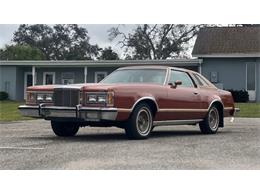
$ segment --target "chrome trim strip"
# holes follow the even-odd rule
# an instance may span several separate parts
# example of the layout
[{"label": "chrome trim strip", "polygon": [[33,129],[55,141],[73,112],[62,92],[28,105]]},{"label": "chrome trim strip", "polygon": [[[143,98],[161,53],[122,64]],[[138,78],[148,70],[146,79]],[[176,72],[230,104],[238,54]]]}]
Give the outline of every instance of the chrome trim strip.
[{"label": "chrome trim strip", "polygon": [[175,125],[186,125],[195,124],[200,122],[204,120],[202,119],[193,119],[191,120],[174,120],[158,121],[154,121],[153,124],[155,126],[160,126]]},{"label": "chrome trim strip", "polygon": [[52,89],[80,89],[85,85],[78,85],[70,84],[68,85],[62,85],[56,86]]},{"label": "chrome trim strip", "polygon": [[81,111],[111,111],[115,112],[119,110],[116,108],[109,108],[95,107],[82,107],[78,110]]},{"label": "chrome trim strip", "polygon": [[224,105],[221,100],[217,99],[214,99],[210,104],[207,110],[209,110],[213,103],[218,102],[220,102],[222,105],[224,109]]},{"label": "chrome trim strip", "polygon": [[206,112],[209,110],[207,109],[159,109],[158,112]]},{"label": "chrome trim strip", "polygon": [[159,107],[155,99],[155,98],[148,96],[144,96],[146,97],[142,97],[137,100],[132,107],[131,110],[132,111],[139,102],[146,99],[152,100],[156,105],[158,111],[159,109]]},{"label": "chrome trim strip", "polygon": [[235,108],[235,112],[237,113],[240,112],[240,108]]},{"label": "chrome trim strip", "polygon": [[169,66],[166,70],[166,74],[165,79],[163,85],[168,85],[167,80],[168,82],[169,78],[170,70],[171,70]]},{"label": "chrome trim strip", "polygon": [[72,107],[58,106],[45,106],[40,108],[44,110],[44,109],[48,110],[46,109],[51,110],[76,110],[76,107]]},{"label": "chrome trim strip", "polygon": [[118,112],[131,112],[132,110],[132,109],[118,108],[118,110],[117,108]]},{"label": "chrome trim strip", "polygon": [[38,105],[34,106],[28,105],[21,105],[17,108],[20,109],[38,109],[39,106]]},{"label": "chrome trim strip", "polygon": [[224,110],[233,110],[233,107],[225,107]]},{"label": "chrome trim strip", "polygon": [[[78,105],[74,107],[67,107],[47,106],[42,106],[44,107],[38,106],[34,106],[22,105],[18,107],[22,114],[22,115],[26,116],[48,118],[54,117],[69,118],[75,118],[82,119],[86,121],[90,121],[111,120],[116,120],[116,119],[118,112],[117,108],[110,108],[90,107],[79,107],[82,105]],[[87,118],[87,113],[94,114],[96,113],[97,118]]]}]

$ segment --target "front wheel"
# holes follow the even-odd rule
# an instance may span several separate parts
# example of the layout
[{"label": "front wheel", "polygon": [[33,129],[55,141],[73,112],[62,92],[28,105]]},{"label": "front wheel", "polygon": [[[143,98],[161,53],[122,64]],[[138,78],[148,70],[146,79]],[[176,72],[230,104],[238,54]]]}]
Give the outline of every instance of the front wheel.
[{"label": "front wheel", "polygon": [[220,117],[219,112],[216,106],[213,105],[209,110],[207,115],[203,121],[199,123],[200,129],[203,134],[215,134],[218,130],[220,122]]},{"label": "front wheel", "polygon": [[125,130],[126,134],[129,139],[144,139],[148,138],[151,132],[153,125],[153,117],[151,109],[148,104],[144,103],[141,103],[137,105],[134,110],[126,124]]},{"label": "front wheel", "polygon": [[77,123],[69,122],[63,122],[55,121],[51,121],[51,125],[54,133],[58,136],[64,137],[68,137],[76,135],[76,133],[77,133],[79,129],[79,125]]}]

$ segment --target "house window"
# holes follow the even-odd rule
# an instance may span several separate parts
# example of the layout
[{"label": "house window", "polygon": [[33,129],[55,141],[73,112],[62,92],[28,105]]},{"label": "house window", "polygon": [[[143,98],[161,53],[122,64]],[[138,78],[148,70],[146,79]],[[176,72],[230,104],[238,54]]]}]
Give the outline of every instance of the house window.
[{"label": "house window", "polygon": [[95,72],[95,83],[97,83],[104,79],[107,75],[107,72]]},{"label": "house window", "polygon": [[44,72],[43,75],[43,84],[46,85],[50,85],[55,84],[55,72]]},{"label": "house window", "polygon": [[74,82],[74,79],[62,79],[62,84],[66,85],[71,84],[75,83]]},{"label": "house window", "polygon": [[213,83],[217,83],[218,81],[218,72],[213,71],[213,72],[210,73],[210,81]]},{"label": "house window", "polygon": [[66,85],[69,84],[73,84],[74,82],[74,73],[72,72],[64,72],[66,73],[62,73],[61,78],[62,76],[62,84]]}]

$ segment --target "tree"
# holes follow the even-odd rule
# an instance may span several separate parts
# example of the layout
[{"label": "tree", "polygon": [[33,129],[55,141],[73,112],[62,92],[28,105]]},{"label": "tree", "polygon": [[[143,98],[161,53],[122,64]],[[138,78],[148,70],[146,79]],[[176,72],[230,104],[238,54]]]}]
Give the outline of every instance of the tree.
[{"label": "tree", "polygon": [[45,60],[44,55],[40,50],[36,48],[32,48],[31,46],[27,45],[9,45],[11,46],[6,45],[4,49],[0,49],[0,59],[3,60]]},{"label": "tree", "polygon": [[132,33],[126,34],[119,30],[120,26],[111,28],[109,32],[110,41],[116,38],[120,38],[119,44],[121,44],[122,48],[125,48],[128,58],[137,59],[162,59],[179,57],[182,54],[187,50],[187,45],[189,41],[193,39],[202,25],[187,25],[181,24],[173,25],[175,24],[151,25],[146,24],[142,25],[138,25],[136,29]]},{"label": "tree", "polygon": [[102,49],[101,54],[102,55],[98,58],[101,60],[119,60],[119,57],[117,53],[113,51],[111,47],[107,47],[109,48]]},{"label": "tree", "polygon": [[90,45],[89,40],[88,31],[84,28],[80,27],[75,24],[64,25],[58,24],[59,25],[50,26],[42,24],[28,25],[23,24],[19,26],[18,30],[14,34],[13,41],[18,44],[27,44],[34,48],[37,48],[41,50],[47,60],[85,60],[94,59],[98,54],[100,50],[97,45]]}]

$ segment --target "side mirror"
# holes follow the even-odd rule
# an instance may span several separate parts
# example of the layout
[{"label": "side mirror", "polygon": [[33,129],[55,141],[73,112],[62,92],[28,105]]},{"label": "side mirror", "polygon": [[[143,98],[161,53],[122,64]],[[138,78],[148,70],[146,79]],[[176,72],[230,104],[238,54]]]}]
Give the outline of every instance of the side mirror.
[{"label": "side mirror", "polygon": [[168,86],[169,84],[171,88],[176,88],[177,86],[182,84],[182,81],[178,80],[176,80],[173,85],[173,83],[168,83]]},{"label": "side mirror", "polygon": [[182,81],[178,80],[177,80],[174,82],[176,87],[178,86],[176,85],[182,85]]}]

